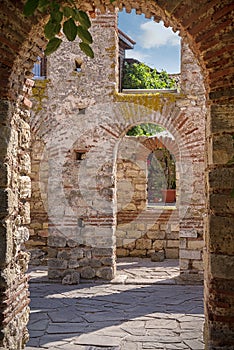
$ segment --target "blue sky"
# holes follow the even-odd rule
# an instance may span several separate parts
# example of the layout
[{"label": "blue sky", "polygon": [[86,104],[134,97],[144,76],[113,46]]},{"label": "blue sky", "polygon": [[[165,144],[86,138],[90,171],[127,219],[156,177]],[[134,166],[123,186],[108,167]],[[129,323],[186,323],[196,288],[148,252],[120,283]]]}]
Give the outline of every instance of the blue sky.
[{"label": "blue sky", "polygon": [[118,27],[132,38],[136,43],[134,50],[126,50],[127,57],[131,58],[135,58],[153,68],[156,68],[158,71],[165,70],[169,73],[180,73],[180,37],[169,28],[164,27],[163,22],[157,23],[152,20],[148,20],[142,15],[137,15],[132,11],[130,15],[123,11],[119,13],[119,18]]}]

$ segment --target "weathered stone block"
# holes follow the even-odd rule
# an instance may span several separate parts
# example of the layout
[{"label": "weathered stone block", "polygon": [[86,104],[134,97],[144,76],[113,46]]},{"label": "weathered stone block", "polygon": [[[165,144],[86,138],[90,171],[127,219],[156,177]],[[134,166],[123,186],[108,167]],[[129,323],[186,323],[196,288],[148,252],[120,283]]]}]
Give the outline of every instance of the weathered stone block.
[{"label": "weathered stone block", "polygon": [[191,249],[198,249],[202,250],[204,247],[204,241],[202,240],[189,240],[188,243],[188,248]]},{"label": "weathered stone block", "polygon": [[172,232],[167,232],[166,237],[166,239],[171,240],[179,240],[179,232],[175,231],[170,231]]},{"label": "weathered stone block", "polygon": [[179,245],[180,249],[184,249],[187,248],[187,239],[185,238],[180,238],[179,243]]},{"label": "weathered stone block", "polygon": [[127,231],[127,237],[125,238],[134,239],[138,239],[142,236],[142,232],[134,230],[135,231]]},{"label": "weathered stone block", "polygon": [[147,237],[152,240],[160,240],[165,239],[166,235],[165,231],[155,231],[151,230],[147,232]]},{"label": "weathered stone block", "polygon": [[127,249],[130,249],[131,250],[135,248],[136,244],[136,243],[134,239],[124,239],[123,242],[123,247]]},{"label": "weathered stone block", "polygon": [[225,214],[232,215],[234,216],[234,199],[231,195],[231,191],[228,192],[230,193],[224,194],[214,194],[210,195],[210,206],[213,212],[217,214],[219,214],[219,216],[225,216]]},{"label": "weathered stone block", "polygon": [[179,256],[179,249],[177,248],[165,248],[165,255],[167,259],[177,259]]},{"label": "weathered stone block", "polygon": [[232,135],[225,133],[224,135],[223,133],[220,135],[213,136],[213,160],[214,164],[225,164],[230,160],[232,159],[233,155],[233,142]]},{"label": "weathered stone block", "polygon": [[89,266],[90,262],[91,261],[87,258],[83,258],[79,260],[79,263],[80,267],[84,267]]},{"label": "weathered stone block", "polygon": [[52,247],[65,247],[66,245],[66,239],[65,237],[57,236],[49,236],[48,239],[48,245]]},{"label": "weathered stone block", "polygon": [[42,237],[48,237],[48,230],[39,230],[38,233],[39,236]]},{"label": "weathered stone block", "polygon": [[117,228],[116,233],[116,237],[121,238],[127,237],[126,236],[126,231],[120,230]]},{"label": "weathered stone block", "polygon": [[52,269],[57,270],[55,269],[62,270],[63,270],[67,268],[68,264],[69,263],[65,260],[57,259],[53,258],[49,258],[51,259],[48,259],[48,266],[49,270]]},{"label": "weathered stone block", "polygon": [[164,261],[165,257],[165,255],[164,250],[160,250],[160,251],[152,253],[151,256],[151,261],[155,262],[159,262]]},{"label": "weathered stone block", "polygon": [[32,197],[31,196],[31,180],[29,176],[20,176],[19,179],[19,194],[20,198],[24,199]]},{"label": "weathered stone block", "polygon": [[[90,266],[94,268],[98,268],[102,266],[102,263],[100,259],[92,258],[90,261]],[[105,257],[104,259],[106,259]],[[108,257],[107,259],[109,259]]]},{"label": "weathered stone block", "polygon": [[152,247],[152,243],[151,239],[143,238],[141,238],[137,240],[136,243],[136,249],[151,249]]},{"label": "weathered stone block", "polygon": [[84,256],[84,252],[82,248],[72,248],[70,251],[71,258],[74,259],[82,259]]},{"label": "weathered stone block", "polygon": [[16,231],[14,233],[15,241],[18,243],[16,244],[21,244],[25,242],[29,239],[29,229],[25,227],[18,227]]},{"label": "weathered stone block", "polygon": [[179,224],[171,224],[171,231],[178,231],[178,233],[180,229]]},{"label": "weathered stone block", "polygon": [[67,285],[75,285],[80,283],[80,274],[78,272],[74,272],[70,274],[67,274],[62,280],[62,284]]},{"label": "weathered stone block", "polygon": [[152,247],[155,251],[158,251],[163,249],[166,243],[167,242],[165,242],[162,240],[157,240],[153,242]]},{"label": "weathered stone block", "polygon": [[24,153],[20,155],[19,162],[19,168],[20,172],[25,174],[28,175],[30,174],[31,170],[31,164],[30,155],[28,153]]},{"label": "weathered stone block", "polygon": [[95,269],[94,269],[89,266],[86,266],[82,268],[80,272],[81,278],[87,279],[91,279],[95,277],[96,274]]},{"label": "weathered stone block", "polygon": [[19,210],[19,212],[22,218],[21,221],[22,219],[22,224],[27,225],[25,224],[30,224],[30,203],[28,202],[24,202],[26,203],[20,203]]},{"label": "weathered stone block", "polygon": [[146,250],[136,249],[132,250],[134,251],[130,251],[129,255],[133,257],[142,257],[146,256],[146,252],[147,252]]},{"label": "weathered stone block", "polygon": [[[233,231],[234,225],[234,217],[211,216],[210,219],[210,238],[208,242],[209,246],[210,249],[212,253],[216,253],[228,255],[234,255],[234,235]],[[225,231],[225,235],[221,234]]]},{"label": "weathered stone block", "polygon": [[136,205],[132,203],[127,204],[129,205],[124,206],[123,210],[124,208],[124,211],[136,211],[137,209]]},{"label": "weathered stone block", "polygon": [[50,247],[47,248],[48,254],[48,258],[56,258],[57,254],[57,249],[54,249]]},{"label": "weathered stone block", "polygon": [[51,279],[57,279],[61,280],[63,276],[63,272],[61,269],[59,272],[59,270],[55,268],[54,270],[50,269],[48,269],[48,278]]},{"label": "weathered stone block", "polygon": [[193,250],[189,249],[187,250],[181,249],[180,252],[180,258],[183,259],[189,259],[200,260],[201,258],[201,251],[199,250]]},{"label": "weathered stone block", "polygon": [[72,259],[68,261],[68,268],[73,269],[80,267],[80,265],[78,261],[76,260],[72,260]]},{"label": "weathered stone block", "polygon": [[204,265],[203,261],[200,261],[196,260],[192,262],[193,269],[200,271],[203,271],[204,269]]},{"label": "weathered stone block", "polygon": [[113,249],[111,248],[94,248],[93,251],[93,255],[96,256],[112,256],[113,252]]},{"label": "weathered stone block", "polygon": [[210,271],[212,278],[224,278],[228,280],[233,280],[234,257],[234,256],[213,254],[214,253],[210,254]]},{"label": "weathered stone block", "polygon": [[104,265],[109,266],[113,266],[114,262],[114,258],[112,257],[103,257],[105,258],[101,258],[101,263]]},{"label": "weathered stone block", "polygon": [[167,248],[178,248],[179,246],[179,240],[167,240]]},{"label": "weathered stone block", "polygon": [[180,270],[188,270],[189,266],[189,260],[185,259],[180,259]]},{"label": "weathered stone block", "polygon": [[129,250],[127,249],[122,248],[118,248],[117,247],[116,252],[117,257],[125,257],[129,255]]},{"label": "weathered stone block", "polygon": [[189,229],[185,230],[186,229],[181,229],[180,232],[180,237],[183,238],[196,238],[198,237],[198,233],[197,230],[193,229]]},{"label": "weathered stone block", "polygon": [[58,259],[69,260],[71,256],[70,251],[71,250],[59,250],[57,254],[57,257]]},{"label": "weathered stone block", "polygon": [[102,279],[107,280],[112,280],[114,277],[114,271],[112,267],[103,267],[97,270],[99,271],[96,272],[96,276]]}]

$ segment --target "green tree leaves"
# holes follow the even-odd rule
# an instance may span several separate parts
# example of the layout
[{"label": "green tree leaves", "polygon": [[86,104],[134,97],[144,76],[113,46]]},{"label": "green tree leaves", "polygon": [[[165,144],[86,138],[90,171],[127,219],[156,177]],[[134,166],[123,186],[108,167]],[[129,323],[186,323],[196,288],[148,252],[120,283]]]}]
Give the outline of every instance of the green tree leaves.
[{"label": "green tree leaves", "polygon": [[86,13],[82,11],[76,10],[75,12],[74,19],[78,21],[81,25],[83,27],[86,29],[89,29],[91,27],[91,23],[89,18],[87,14]]},{"label": "green tree leaves", "polygon": [[164,128],[158,125],[150,123],[143,123],[132,127],[127,133],[128,136],[152,136],[156,134],[157,132],[161,132],[165,130]]},{"label": "green tree leaves", "polygon": [[93,58],[94,58],[94,54],[93,51],[89,45],[83,42],[79,43],[80,48],[88,57]]},{"label": "green tree leaves", "polygon": [[29,16],[33,15],[34,11],[35,11],[39,4],[39,0],[28,0],[25,5],[24,8],[24,14],[25,16]]},{"label": "green tree leaves", "polygon": [[49,55],[57,50],[60,45],[62,41],[61,39],[55,37],[51,39],[48,43],[44,53],[46,54],[44,55]]},{"label": "green tree leaves", "polygon": [[136,63],[130,64],[126,63],[124,69],[123,88],[142,89],[152,89],[175,88],[175,80],[170,78],[167,72],[163,71],[159,73],[156,69],[152,69],[143,63]]},{"label": "green tree leaves", "polygon": [[77,27],[73,19],[71,17],[70,19],[64,22],[63,27],[63,31],[69,41],[74,41],[76,37],[77,33]]},{"label": "green tree leaves", "polygon": [[50,19],[45,26],[44,31],[46,38],[50,40],[51,39],[55,37],[55,35],[59,33],[61,28],[61,26],[60,22],[55,22],[51,19]]},{"label": "green tree leaves", "polygon": [[90,45],[93,41],[91,34],[88,30],[91,26],[91,23],[88,15],[84,12],[77,9],[73,1],[71,1],[72,6],[62,6],[59,0],[27,0],[24,6],[24,15],[29,16],[33,15],[36,9],[37,9],[43,13],[47,13],[50,14],[50,18],[45,26],[44,31],[46,37],[49,41],[44,54],[48,55],[57,50],[60,45],[62,40],[56,36],[61,33],[61,29],[64,34],[69,41],[74,41],[77,36],[82,40],[79,44],[81,50],[88,56],[92,58],[94,57],[93,51]]},{"label": "green tree leaves", "polygon": [[81,26],[81,25],[77,27],[77,33],[80,38],[83,42],[88,44],[92,44],[93,40],[91,34],[85,29]]}]

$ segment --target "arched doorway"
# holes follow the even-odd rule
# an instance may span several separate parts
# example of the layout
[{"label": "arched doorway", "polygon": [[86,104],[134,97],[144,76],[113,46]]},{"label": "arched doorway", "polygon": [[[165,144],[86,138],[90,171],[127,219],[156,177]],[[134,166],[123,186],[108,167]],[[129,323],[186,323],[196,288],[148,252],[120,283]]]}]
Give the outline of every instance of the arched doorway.
[{"label": "arched doorway", "polygon": [[[207,172],[209,197],[207,202],[209,218],[207,222],[206,287],[207,318],[209,346],[214,348],[218,346],[228,346],[233,341],[233,331],[230,324],[231,307],[220,306],[219,299],[228,301],[228,305],[232,305],[232,298],[227,296],[227,290],[231,291],[233,277],[231,273],[233,264],[232,237],[232,200],[230,196],[232,185],[229,179],[232,172],[232,164],[228,163],[232,156],[232,137],[230,131],[230,120],[232,120],[232,69],[231,42],[232,3],[228,1],[222,4],[215,2],[191,3],[182,4],[176,1],[170,4],[166,2],[159,6],[154,3],[141,2],[136,6],[138,11],[164,18],[168,15],[168,20],[175,29],[180,29],[182,36],[187,35],[191,47],[199,59],[206,78],[206,91],[211,103],[211,112],[207,129],[207,145],[209,156]],[[29,129],[27,123],[31,80],[23,80],[28,76],[33,60],[38,54],[43,44],[40,37],[41,29],[41,22],[33,26],[31,20],[25,20],[20,14],[19,4],[14,5],[7,0],[1,3],[2,9],[3,30],[1,67],[4,80],[1,90],[2,99],[1,103],[2,117],[3,122],[1,127],[2,139],[2,168],[3,176],[1,181],[2,197],[2,258],[1,262],[3,271],[1,298],[4,302],[2,312],[8,310],[9,316],[6,320],[3,335],[11,327],[10,323],[12,313],[5,304],[6,294],[10,305],[14,299],[14,291],[19,285],[25,296],[27,285],[24,277],[24,272],[26,257],[20,250],[19,243],[27,238],[27,232],[24,228],[24,221],[19,221],[17,215],[20,209],[22,213],[27,213],[27,206],[25,200],[30,196],[28,171],[25,166],[27,162],[28,136]],[[22,297],[22,308],[15,310],[15,314],[24,313],[27,300]],[[16,14],[9,22],[6,13],[6,9],[10,12]],[[18,145],[19,153],[12,152],[13,145]],[[10,22],[12,35],[10,40],[7,32],[9,27]],[[21,167],[16,167],[19,154],[21,159]],[[88,3],[82,8],[90,10],[92,6]],[[20,335],[24,325],[18,327],[19,332],[16,338]],[[125,4],[126,8],[131,9],[131,4]],[[26,59],[30,54],[32,62]],[[223,239],[225,234],[229,239]],[[18,23],[22,23],[21,30]],[[224,235],[218,233],[223,230]],[[19,132],[20,137],[16,139]]]}]

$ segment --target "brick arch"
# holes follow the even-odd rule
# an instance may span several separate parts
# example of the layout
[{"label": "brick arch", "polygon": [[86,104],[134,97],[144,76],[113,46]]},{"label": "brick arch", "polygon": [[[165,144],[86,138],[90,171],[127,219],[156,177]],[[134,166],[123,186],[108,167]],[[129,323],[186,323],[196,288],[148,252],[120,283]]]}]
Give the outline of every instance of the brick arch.
[{"label": "brick arch", "polygon": [[[146,2],[142,0],[135,3],[128,1],[122,2],[118,0],[118,6],[120,10],[125,7],[127,11],[136,10],[137,15],[143,13],[149,18],[153,17],[157,21],[163,19],[166,26],[172,26],[175,31],[179,29],[181,37],[187,38],[191,48],[198,60],[206,78],[206,85],[207,91],[210,90],[210,96],[211,100],[228,99],[232,96],[232,91],[229,87],[232,80],[232,47],[229,43],[231,38],[233,8],[233,4],[231,0],[224,1],[221,5],[219,1],[198,3],[184,3],[179,0],[176,0],[169,4],[167,1],[163,1],[158,4],[151,0]],[[14,4],[7,0],[2,2],[2,9],[3,35],[1,40],[2,50],[2,70],[4,73],[6,84],[2,87],[3,95],[14,99],[16,90],[16,85],[22,86],[22,81],[18,80],[17,73],[20,72],[19,78],[22,79],[22,73],[30,76],[31,68],[38,55],[45,46],[42,33],[42,25],[46,19],[41,16],[25,19],[22,15],[22,3],[18,2]],[[94,11],[96,7],[104,13],[107,9],[113,11],[115,5],[111,4],[107,5],[102,1],[94,5],[89,1],[80,3],[77,1],[79,7],[86,11]],[[7,32],[9,23],[12,28],[12,33],[17,30],[17,35],[11,35]],[[221,83],[220,78],[222,75],[220,69],[225,70],[225,79]],[[16,14],[8,19],[9,12]],[[15,81],[15,86],[13,87],[13,81]],[[215,38],[212,37],[215,32]],[[17,89],[19,93],[21,89]],[[28,54],[30,51],[30,58]]]},{"label": "brick arch", "polygon": [[[174,29],[179,29],[182,35],[188,38],[190,46],[203,67],[206,78],[206,92],[209,96],[211,112],[207,127],[207,145],[209,156],[207,175],[207,186],[209,193],[207,204],[208,208],[207,235],[206,281],[207,329],[207,343],[212,350],[220,346],[225,349],[233,343],[234,331],[231,325],[231,320],[233,300],[233,277],[231,273],[233,265],[233,252],[230,247],[233,246],[232,223],[233,205],[229,196],[232,185],[233,171],[232,165],[227,165],[228,160],[232,159],[232,145],[233,87],[232,30],[233,4],[231,0],[221,2],[217,0],[212,1],[184,2],[177,0],[170,2],[166,1],[160,1],[160,7],[153,2],[143,1],[135,3],[128,1],[124,4],[127,10],[135,9],[139,13],[168,18]],[[14,292],[19,287],[25,294],[27,289],[23,266],[20,274],[17,263],[20,267],[27,259],[13,239],[11,233],[13,228],[14,234],[18,234],[19,242],[27,237],[27,232],[22,228],[18,226],[19,222],[15,220],[15,214],[20,209],[21,214],[28,211],[23,204],[30,194],[29,185],[29,164],[22,162],[19,170],[15,165],[18,155],[10,151],[19,145],[22,159],[27,159],[28,141],[27,137],[17,139],[17,126],[21,130],[28,132],[27,121],[29,117],[28,111],[31,82],[24,79],[30,76],[29,72],[36,57],[45,44],[40,36],[43,19],[35,18],[26,20],[21,16],[22,2],[13,2],[9,0],[3,0],[1,4],[1,19],[3,24],[0,41],[1,45],[1,97],[1,113],[2,117],[1,132],[2,151],[1,149],[1,194],[2,212],[1,265],[3,272],[3,279],[0,299],[6,301],[5,295],[8,295],[7,305],[13,305],[14,311],[14,322],[12,320],[13,311],[8,310],[8,317],[3,328],[3,343],[6,348],[10,343],[10,348],[20,348],[23,334],[23,344],[27,336],[24,322],[20,323],[19,318],[27,319],[26,305],[28,301],[22,298],[22,308],[18,309],[14,308]],[[89,2],[82,2],[83,9],[92,11],[93,5]],[[19,205],[14,205],[13,201],[17,201],[19,187],[21,197]],[[16,334],[8,340],[6,334]],[[1,315],[8,309],[4,304]],[[16,324],[15,328],[11,333],[12,325]],[[100,9],[106,7],[101,2]],[[26,184],[27,191],[22,191]],[[4,222],[6,216],[10,221]],[[19,175],[19,183],[15,180]],[[9,168],[15,170],[9,173]],[[220,306],[220,299],[224,302]],[[120,9],[123,3],[119,2]],[[27,59],[30,51],[31,57]]]},{"label": "brick arch", "polygon": [[167,148],[170,152],[172,154],[175,156],[176,160],[179,160],[179,148],[175,140],[167,136],[164,136],[160,135],[162,136],[152,137],[151,137],[142,142],[150,151],[154,151],[157,147],[163,147]]}]

